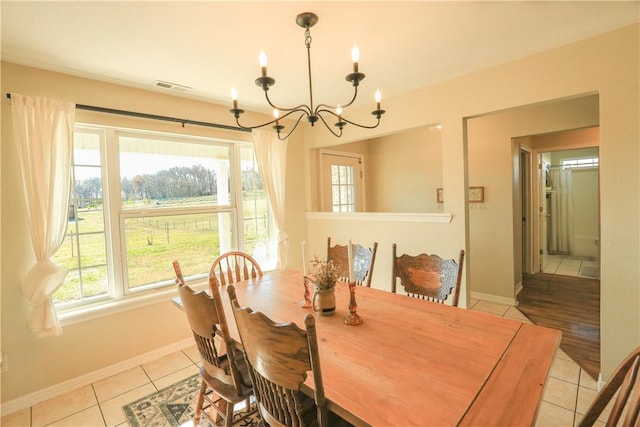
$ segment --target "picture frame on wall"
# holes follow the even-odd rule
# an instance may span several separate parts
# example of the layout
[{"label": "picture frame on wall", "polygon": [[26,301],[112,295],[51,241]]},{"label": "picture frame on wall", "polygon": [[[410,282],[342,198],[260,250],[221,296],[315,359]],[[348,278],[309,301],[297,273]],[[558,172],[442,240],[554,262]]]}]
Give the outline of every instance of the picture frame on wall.
[{"label": "picture frame on wall", "polygon": [[[468,195],[469,203],[484,203],[484,186],[475,186],[473,187],[469,187],[469,193]],[[437,200],[437,203],[443,203],[444,201],[443,188],[437,188],[437,192],[436,196]]]},{"label": "picture frame on wall", "polygon": [[484,187],[482,186],[477,186],[473,187],[469,187],[469,203],[484,203]]}]

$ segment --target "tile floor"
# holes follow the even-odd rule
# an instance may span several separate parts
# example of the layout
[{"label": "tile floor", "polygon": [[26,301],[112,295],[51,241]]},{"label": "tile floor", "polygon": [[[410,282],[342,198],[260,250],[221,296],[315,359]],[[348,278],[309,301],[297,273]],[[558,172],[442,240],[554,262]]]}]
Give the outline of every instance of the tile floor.
[{"label": "tile floor", "polygon": [[596,278],[598,278],[598,274],[599,266],[598,262],[590,258],[577,257],[561,255],[546,255],[544,259],[544,263],[542,271],[546,273],[570,276]]},{"label": "tile floor", "polygon": [[[65,394],[1,418],[1,425],[5,427],[53,426],[127,426],[121,407],[126,404],[198,372],[196,361],[200,359],[194,346],[185,349],[81,388],[74,392]],[[575,363],[562,350],[558,349],[550,374],[536,424],[541,427],[551,427],[555,426],[568,427],[575,426],[596,394],[596,382],[592,379]],[[529,322],[515,307],[491,302],[474,300],[471,309],[478,310],[522,321]]]}]

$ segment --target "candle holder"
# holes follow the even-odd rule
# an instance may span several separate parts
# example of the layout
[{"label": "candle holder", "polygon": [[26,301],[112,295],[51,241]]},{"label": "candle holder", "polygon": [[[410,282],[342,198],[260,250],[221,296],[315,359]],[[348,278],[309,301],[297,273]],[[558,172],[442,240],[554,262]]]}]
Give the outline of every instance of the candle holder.
[{"label": "candle holder", "polygon": [[311,308],[312,305],[311,302],[309,286],[310,279],[306,276],[304,276],[303,285],[304,283],[304,298],[300,303],[301,308]]},{"label": "candle holder", "polygon": [[345,317],[344,323],[348,325],[359,325],[363,323],[363,319],[357,313],[357,305],[355,297],[355,293],[356,285],[355,281],[353,282],[349,282],[350,299],[349,306],[349,310],[350,314]]}]

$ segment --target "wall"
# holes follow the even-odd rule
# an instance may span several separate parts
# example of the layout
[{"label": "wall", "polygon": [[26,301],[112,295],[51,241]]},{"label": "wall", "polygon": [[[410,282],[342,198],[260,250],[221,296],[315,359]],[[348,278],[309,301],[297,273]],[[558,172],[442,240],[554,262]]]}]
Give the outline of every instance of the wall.
[{"label": "wall", "polygon": [[586,257],[594,259],[598,259],[599,220],[598,191],[598,169],[579,169],[572,172],[572,197],[574,202],[573,211],[574,212],[573,219],[574,223],[571,255]]},{"label": "wall", "polygon": [[[436,202],[436,189],[442,186],[442,154],[440,129],[436,126],[426,126],[376,138],[369,139],[332,146],[331,150],[362,154],[364,157],[365,193],[366,206],[364,212],[395,212],[416,213],[439,212],[443,207]],[[319,150],[314,149],[309,151],[312,166],[313,192],[311,196],[313,200],[320,200],[320,190],[317,173]],[[320,210],[314,205],[311,210]]]},{"label": "wall", "polygon": [[[507,180],[495,188],[511,187],[513,169],[502,150],[510,152],[509,141],[513,137],[537,134],[535,118],[524,116],[518,135],[508,132],[491,136],[482,148],[468,139],[464,119],[483,116],[521,106],[544,105],[550,102],[597,94],[599,98],[598,117],[601,135],[600,158],[601,212],[601,323],[601,356],[603,373],[606,377],[631,349],[640,344],[640,200],[639,99],[639,26],[638,24],[418,90],[403,96],[385,99],[387,114],[379,128],[372,132],[352,128],[344,138],[348,141],[371,137],[371,133],[383,135],[431,123],[442,123],[443,180],[446,196],[443,211],[454,216],[450,223],[417,225],[413,231],[429,251],[446,253],[452,246],[468,248],[475,243],[474,232],[483,242],[468,252],[467,277],[470,286],[463,288],[464,297],[471,291],[512,298],[514,286],[514,249],[512,196],[494,192],[492,184],[488,189],[486,206],[499,200],[503,222],[481,211],[475,219],[487,221],[486,228],[469,227],[469,210],[464,202],[467,184],[480,185],[482,176],[470,176],[474,169],[472,151],[501,151],[500,156],[490,163],[494,176],[487,176],[493,181]],[[338,239],[345,239],[357,233],[367,234],[368,240],[377,239],[382,247],[389,247],[394,236],[382,241],[366,221],[355,223],[346,231],[330,220],[313,221],[314,233]],[[316,132],[309,139],[309,147],[330,146],[336,142]],[[502,263],[482,264],[492,251],[499,253]],[[483,269],[496,273],[491,277],[481,275]],[[555,129],[564,129],[573,125],[565,123]],[[361,117],[369,113],[362,108]],[[502,209],[511,211],[504,216]],[[383,224],[376,224],[379,231]]]},{"label": "wall", "polygon": [[442,155],[440,131],[434,127],[423,127],[417,129],[370,140],[370,164],[371,170],[367,177],[367,210],[373,212],[438,212],[438,205],[436,201],[436,189],[442,186]]},{"label": "wall", "polygon": [[[38,339],[28,329],[30,307],[20,288],[20,282],[34,258],[25,217],[24,205],[16,157],[16,148],[12,140],[11,107],[4,94],[10,92],[68,100],[83,104],[231,125],[232,117],[225,107],[151,91],[146,91],[59,74],[2,62],[2,86],[2,132],[2,190],[1,228],[2,232],[1,313],[2,350],[8,357],[9,370],[2,374],[2,402],[4,411],[7,402],[48,397],[47,390],[52,387],[79,387],[83,377],[96,380],[111,369],[121,370],[129,363],[141,363],[140,357],[159,357],[158,351],[176,351],[173,346],[191,342],[192,338],[185,316],[170,301],[170,296],[160,302],[75,324],[63,324],[63,336]],[[289,141],[289,153],[287,190],[291,193],[286,205],[287,230],[297,247],[307,233],[303,214],[305,197],[293,197],[305,193],[304,180],[295,178],[304,176],[303,141],[293,138]],[[163,132],[186,133],[235,140],[250,141],[249,133],[193,126],[182,128],[179,123],[162,122],[77,110],[76,121],[137,128],[141,126]],[[295,267],[300,265],[300,254],[291,253],[290,261]]]}]

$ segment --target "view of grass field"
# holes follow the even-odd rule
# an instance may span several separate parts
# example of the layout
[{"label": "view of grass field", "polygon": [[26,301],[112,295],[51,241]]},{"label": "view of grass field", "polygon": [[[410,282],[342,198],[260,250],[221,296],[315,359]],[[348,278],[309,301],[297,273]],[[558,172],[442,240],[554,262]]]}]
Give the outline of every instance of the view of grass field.
[{"label": "view of grass field", "polygon": [[[129,289],[161,282],[173,283],[174,274],[171,262],[179,260],[185,275],[207,274],[212,262],[220,253],[220,237],[223,232],[224,241],[233,243],[236,239],[231,235],[233,220],[231,212],[212,213],[207,213],[126,218],[124,234],[127,257],[127,270]],[[54,261],[66,268],[69,273],[64,283],[54,294],[54,303],[65,303],[108,294],[107,259],[102,209],[79,209],[75,217],[70,219],[64,243],[54,257]],[[268,205],[265,192],[246,194],[243,203],[244,251],[251,253],[260,245],[267,246],[269,239]]]}]

